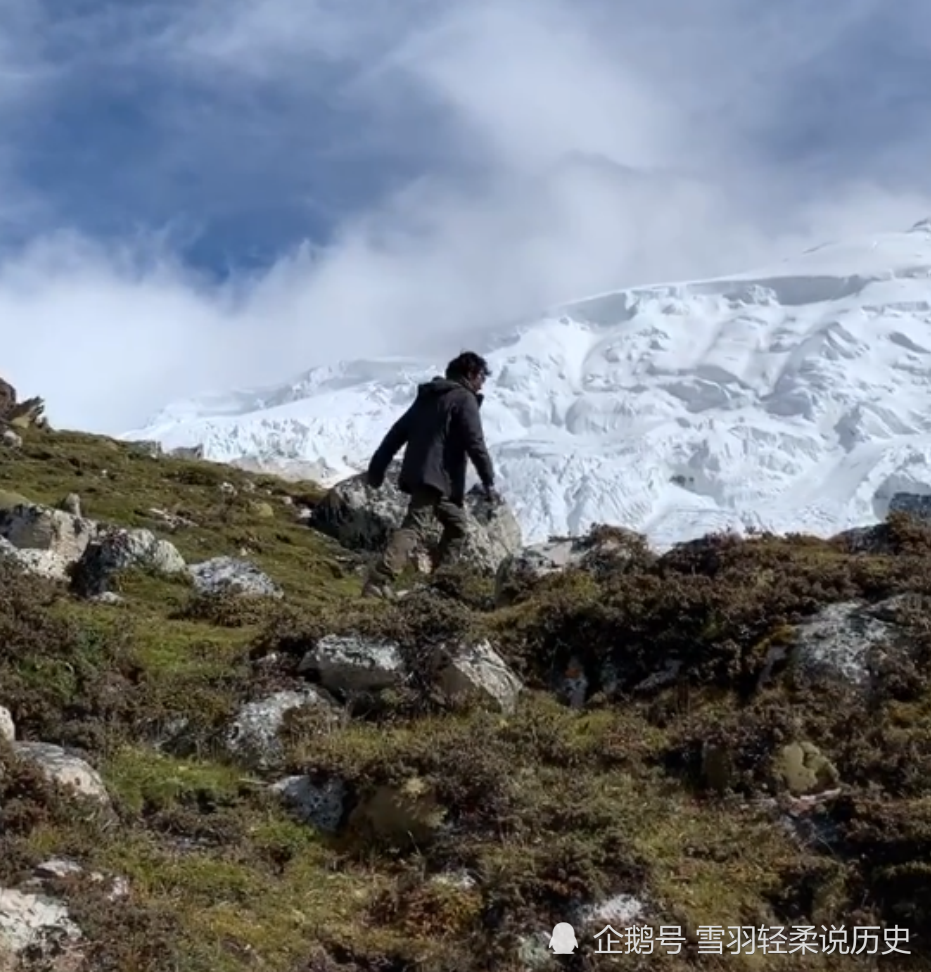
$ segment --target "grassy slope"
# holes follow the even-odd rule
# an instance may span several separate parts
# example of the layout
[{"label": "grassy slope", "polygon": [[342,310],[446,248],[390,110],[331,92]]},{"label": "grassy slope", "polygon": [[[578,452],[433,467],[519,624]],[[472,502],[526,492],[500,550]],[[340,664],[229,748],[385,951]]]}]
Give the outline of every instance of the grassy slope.
[{"label": "grassy slope", "polygon": [[[604,578],[562,577],[511,609],[487,610],[488,583],[463,575],[397,609],[362,606],[346,553],[300,524],[282,497],[315,490],[194,461],[152,459],[122,443],[78,434],[31,432],[23,449],[0,463],[0,504],[19,495],[50,504],[78,491],[87,516],[156,530],[192,561],[243,550],[286,589],[286,605],[263,617],[227,605],[207,611],[184,583],[136,575],[123,578],[121,607],[80,604],[36,581],[4,573],[0,590],[0,703],[12,709],[21,736],[82,747],[101,770],[120,812],[116,824],[98,820],[0,756],[0,881],[9,884],[40,860],[59,853],[131,879],[133,897],[115,905],[86,885],[63,888],[94,944],[93,968],[214,972],[359,969],[510,970],[516,934],[528,928],[550,929],[578,896],[646,890],[667,923],[685,925],[862,924],[885,916],[916,931],[931,913],[931,870],[926,864],[931,826],[931,700],[922,668],[891,672],[871,710],[841,693],[806,694],[785,683],[752,700],[744,693],[772,635],[821,601],[928,587],[931,546],[923,533],[902,531],[898,558],[851,557],[826,544],[768,541],[722,547],[711,564],[702,552],[661,569],[644,560],[638,569]],[[238,704],[264,687],[288,684],[291,664],[316,631],[359,626],[395,634],[414,652],[434,635],[471,628],[494,635],[531,688],[514,717],[450,710],[420,691],[388,700],[344,729],[323,733],[311,723],[293,725],[287,739],[288,771],[336,770],[355,788],[418,777],[432,785],[456,830],[413,847],[374,842],[355,830],[332,841],[289,819],[264,793],[259,778],[225,758],[217,736]],[[849,791],[834,808],[845,852],[819,853],[797,842],[751,800],[772,783],[771,759],[779,744],[810,739],[834,760]],[[594,701],[581,713],[556,703],[544,686],[549,673],[565,665],[570,647],[594,662],[619,651],[634,666],[667,649],[688,655],[696,678],[651,700]],[[630,955],[590,960],[590,968],[850,968],[867,957],[701,955],[692,949],[688,956]],[[704,788],[697,755],[707,741],[718,743],[734,765],[734,792],[719,794]],[[180,717],[189,720],[184,756],[158,751],[152,743]],[[285,658],[258,686],[249,653],[270,648]],[[436,870],[465,868],[479,880],[472,889],[431,883]],[[198,525],[165,533],[146,511],[153,507],[184,515]],[[910,618],[918,645],[927,643],[922,616]],[[220,491],[223,480],[238,487],[235,497]]]}]

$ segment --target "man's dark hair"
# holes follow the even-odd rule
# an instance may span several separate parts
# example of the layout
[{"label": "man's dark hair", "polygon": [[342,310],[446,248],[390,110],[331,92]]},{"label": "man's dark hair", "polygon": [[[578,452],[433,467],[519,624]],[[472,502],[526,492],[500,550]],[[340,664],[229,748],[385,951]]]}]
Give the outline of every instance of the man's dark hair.
[{"label": "man's dark hair", "polygon": [[478,375],[487,378],[491,373],[487,361],[479,355],[473,352],[463,352],[449,362],[446,368],[445,377],[451,380],[462,378],[468,378]]}]

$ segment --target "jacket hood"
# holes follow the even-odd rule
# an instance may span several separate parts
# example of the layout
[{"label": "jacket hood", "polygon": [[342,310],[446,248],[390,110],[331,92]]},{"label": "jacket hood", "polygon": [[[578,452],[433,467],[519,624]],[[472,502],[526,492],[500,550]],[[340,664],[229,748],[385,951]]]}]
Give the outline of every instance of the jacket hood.
[{"label": "jacket hood", "polygon": [[460,381],[438,376],[432,379],[428,382],[423,383],[418,386],[418,397],[424,396],[439,395],[447,394],[453,391],[465,389],[473,394],[480,405],[483,400],[483,395],[476,392],[466,384]]}]

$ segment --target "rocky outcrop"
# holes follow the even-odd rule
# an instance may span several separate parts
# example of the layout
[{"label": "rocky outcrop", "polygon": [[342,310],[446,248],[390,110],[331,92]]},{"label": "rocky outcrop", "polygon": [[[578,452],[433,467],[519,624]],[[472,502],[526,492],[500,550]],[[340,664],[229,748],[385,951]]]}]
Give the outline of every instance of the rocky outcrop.
[{"label": "rocky outcrop", "polygon": [[[362,475],[351,477],[333,486],[313,509],[309,518],[310,526],[332,537],[349,549],[374,552],[383,549],[392,531],[401,525],[409,500],[394,484],[400,466],[393,462],[382,489],[372,490],[366,486]],[[489,504],[480,491],[474,489],[467,495],[465,504],[469,519],[468,534],[464,550],[464,559],[479,569],[491,572],[510,554],[520,549],[522,541],[521,529],[513,512],[507,504]],[[418,562],[423,565],[429,564],[430,547],[438,542],[441,531],[437,523],[428,540],[428,548],[419,552]]]},{"label": "rocky outcrop", "polygon": [[109,583],[114,575],[129,568],[140,568],[166,574],[176,574],[187,570],[183,557],[171,543],[156,537],[150,530],[115,528],[80,515],[80,497],[71,493],[61,503],[69,509],[57,509],[27,502],[0,508],[0,555],[14,559],[26,570],[52,580],[70,581],[76,593],[86,597],[96,597],[107,592]]},{"label": "rocky outcrop", "polygon": [[18,505],[10,509],[0,510],[0,535],[18,549],[42,550],[55,554],[67,563],[75,562],[81,557],[98,531],[98,524],[68,512],[38,505]]},{"label": "rocky outcrop", "polygon": [[[398,687],[411,681],[414,673],[408,667],[402,647],[391,639],[377,639],[355,634],[325,636],[317,640],[300,662],[298,671],[313,679],[338,696],[347,697],[355,693],[374,693]],[[477,705],[506,713],[513,712],[523,685],[487,639],[474,643],[464,640],[436,645],[431,657],[422,658],[418,664],[427,666],[429,670],[416,673],[429,679],[450,702]]]},{"label": "rocky outcrop", "polygon": [[0,378],[0,427],[7,426],[23,429],[32,426],[43,428],[48,428],[48,423],[44,414],[45,404],[41,397],[35,397],[19,402],[16,390],[13,385]]}]

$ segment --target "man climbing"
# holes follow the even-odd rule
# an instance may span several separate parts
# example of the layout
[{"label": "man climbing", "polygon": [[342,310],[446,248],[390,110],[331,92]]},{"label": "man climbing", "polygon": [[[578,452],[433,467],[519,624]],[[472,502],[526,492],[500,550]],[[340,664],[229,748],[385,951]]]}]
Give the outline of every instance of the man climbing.
[{"label": "man climbing", "polygon": [[480,412],[483,397],[481,390],[490,372],[486,360],[473,352],[464,352],[448,363],[444,378],[437,377],[419,386],[415,400],[389,431],[371,459],[367,473],[367,484],[374,489],[381,488],[388,466],[396,453],[406,446],[397,488],[411,497],[404,520],[391,537],[382,556],[372,569],[363,589],[363,596],[392,597],[392,583],[402,571],[435,516],[442,527],[442,534],[434,560],[434,569],[459,557],[465,537],[467,520],[464,505],[467,458],[474,465],[488,499],[495,503],[499,501],[494,485],[494,470],[485,442]]}]

